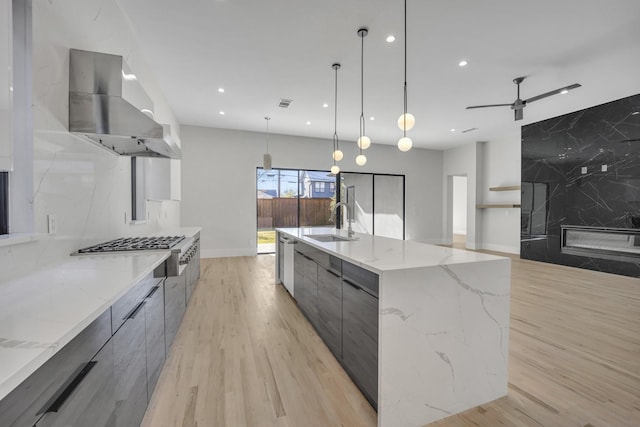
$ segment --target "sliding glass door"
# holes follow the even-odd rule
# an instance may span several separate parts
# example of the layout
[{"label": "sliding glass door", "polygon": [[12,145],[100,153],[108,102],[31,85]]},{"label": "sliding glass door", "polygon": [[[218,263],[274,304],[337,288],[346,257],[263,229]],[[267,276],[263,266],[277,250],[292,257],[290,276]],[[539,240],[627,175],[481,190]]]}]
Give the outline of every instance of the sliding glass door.
[{"label": "sliding glass door", "polygon": [[257,167],[257,253],[271,253],[275,251],[275,228],[319,226],[333,226],[334,222],[330,210],[335,202],[336,186],[336,177],[328,171],[321,171],[290,169],[279,169],[265,170]]},{"label": "sliding glass door", "polygon": [[[355,212],[352,224],[352,229],[357,232],[399,239],[404,239],[405,235],[404,226],[405,196],[405,175],[358,173],[345,173],[340,173],[341,181],[341,201],[346,202],[347,187],[354,187],[355,193]],[[341,228],[347,228],[345,209],[343,209],[342,222]]]}]

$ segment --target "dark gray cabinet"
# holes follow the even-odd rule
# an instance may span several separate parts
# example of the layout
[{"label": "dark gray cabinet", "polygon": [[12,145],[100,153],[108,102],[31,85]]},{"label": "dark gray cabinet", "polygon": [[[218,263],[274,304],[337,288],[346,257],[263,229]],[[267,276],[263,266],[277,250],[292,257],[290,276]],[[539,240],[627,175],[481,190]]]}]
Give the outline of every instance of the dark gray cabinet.
[{"label": "dark gray cabinet", "polygon": [[318,329],[317,292],[317,264],[309,257],[296,249],[294,256],[294,280],[295,298],[301,310],[315,329]]},{"label": "dark gray cabinet", "polygon": [[339,271],[331,270],[318,266],[317,281],[317,292],[318,332],[328,347],[339,360],[342,356],[342,300],[343,298],[342,283]]},{"label": "dark gray cabinet", "polygon": [[300,309],[305,315],[328,347],[372,405],[377,409],[378,385],[378,295],[379,279],[377,274],[328,254],[301,242],[297,242],[294,257],[294,280],[295,298]]},{"label": "dark gray cabinet", "polygon": [[146,362],[147,384],[147,395],[150,400],[158,380],[163,365],[165,360],[165,350],[164,297],[164,287],[161,282],[152,288],[146,299],[145,310],[145,316],[146,332],[145,336],[146,342]]},{"label": "dark gray cabinet", "polygon": [[186,273],[184,273],[177,277],[167,277],[165,280],[164,292],[165,291],[164,299],[165,307],[165,350],[167,355],[172,344],[186,309]]},{"label": "dark gray cabinet", "polygon": [[66,384],[66,388],[52,398],[46,412],[37,423],[36,427],[64,427],[73,426],[82,427],[86,426],[105,427],[115,426],[116,408],[114,394],[114,354],[111,338],[91,361],[80,366],[75,376]]},{"label": "dark gray cabinet", "polygon": [[0,426],[33,426],[46,411],[56,399],[51,399],[55,396],[59,396],[68,386],[71,380],[79,374],[79,368],[88,363],[111,336],[111,313],[108,309],[88,326],[77,336],[23,382],[0,402]]},{"label": "dark gray cabinet", "polygon": [[144,306],[146,302],[142,301],[130,312],[125,321],[112,338],[114,347],[115,368],[116,426],[123,427],[138,426],[141,422],[145,412],[148,400],[147,393],[146,356],[146,332]]},{"label": "dark gray cabinet", "polygon": [[373,406],[377,408],[378,386],[378,297],[367,291],[366,287],[345,278],[343,282],[342,305],[343,320],[342,361],[343,365],[350,375]]}]

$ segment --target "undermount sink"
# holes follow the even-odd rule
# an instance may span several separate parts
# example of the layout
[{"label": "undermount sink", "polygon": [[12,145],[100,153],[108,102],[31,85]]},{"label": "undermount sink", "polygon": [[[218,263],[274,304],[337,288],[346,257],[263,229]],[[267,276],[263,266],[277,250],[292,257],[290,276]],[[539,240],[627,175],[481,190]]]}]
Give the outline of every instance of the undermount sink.
[{"label": "undermount sink", "polygon": [[310,235],[305,235],[305,237],[322,242],[330,242],[351,241],[356,240],[355,238],[351,238],[338,235],[334,234],[328,234],[318,235],[308,234]]}]

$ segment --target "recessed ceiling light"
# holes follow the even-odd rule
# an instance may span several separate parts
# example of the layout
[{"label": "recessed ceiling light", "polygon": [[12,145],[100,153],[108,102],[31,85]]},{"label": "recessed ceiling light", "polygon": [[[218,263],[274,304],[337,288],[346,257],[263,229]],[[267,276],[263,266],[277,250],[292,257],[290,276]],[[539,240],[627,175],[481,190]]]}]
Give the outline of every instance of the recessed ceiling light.
[{"label": "recessed ceiling light", "polygon": [[560,94],[564,94],[563,95],[569,92],[569,90],[567,89],[562,89],[560,93]]},{"label": "recessed ceiling light", "polygon": [[226,113],[224,111],[220,111],[219,113],[220,115],[224,115]]},{"label": "recessed ceiling light", "polygon": [[322,104],[323,109],[324,108],[327,108],[329,106],[327,105],[329,104],[326,103]]},{"label": "recessed ceiling light", "polygon": [[371,116],[369,119],[372,121],[376,120],[375,119],[375,117]]},{"label": "recessed ceiling light", "polygon": [[460,66],[458,67],[464,67],[469,64],[468,63],[466,60],[465,60],[461,60],[458,65]]},{"label": "recessed ceiling light", "polygon": [[457,130],[455,128],[451,128],[450,130],[451,132],[455,132]]},{"label": "recessed ceiling light", "polygon": [[218,87],[218,92],[220,93],[224,93],[225,91],[225,89],[221,87],[219,89]]},{"label": "recessed ceiling light", "polygon": [[311,125],[311,122],[309,121],[306,122],[307,125]]},{"label": "recessed ceiling light", "polygon": [[386,42],[391,43],[393,43],[396,39],[397,38],[393,35],[388,35],[386,38]]}]

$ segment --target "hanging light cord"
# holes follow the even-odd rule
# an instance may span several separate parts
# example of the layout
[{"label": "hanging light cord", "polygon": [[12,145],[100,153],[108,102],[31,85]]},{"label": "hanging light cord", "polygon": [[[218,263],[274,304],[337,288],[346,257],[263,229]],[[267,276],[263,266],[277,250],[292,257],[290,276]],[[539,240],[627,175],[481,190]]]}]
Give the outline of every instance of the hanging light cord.
[{"label": "hanging light cord", "polygon": [[364,111],[363,113],[364,107],[363,96],[364,90],[364,84],[363,80],[364,72],[364,35],[367,33],[362,33],[364,34],[360,34],[361,40],[361,104],[360,127],[360,154],[362,154],[362,138],[365,134],[365,128]]},{"label": "hanging light cord", "polygon": [[407,107],[407,0],[404,0],[404,111],[403,120],[404,124],[403,129],[403,136],[406,137],[406,129]]},{"label": "hanging light cord", "polygon": [[269,125],[270,117],[265,117],[266,123],[267,123],[266,128],[266,152],[268,155],[269,151]]},{"label": "hanging light cord", "polygon": [[[334,152],[338,150],[339,146],[338,142],[337,127],[337,117],[338,113],[337,108],[338,80],[338,71],[339,67],[334,64],[335,75],[335,79],[334,102],[334,131],[333,138],[334,148]],[[335,158],[334,163],[335,165]]]}]

